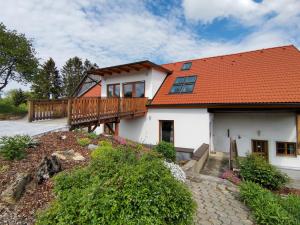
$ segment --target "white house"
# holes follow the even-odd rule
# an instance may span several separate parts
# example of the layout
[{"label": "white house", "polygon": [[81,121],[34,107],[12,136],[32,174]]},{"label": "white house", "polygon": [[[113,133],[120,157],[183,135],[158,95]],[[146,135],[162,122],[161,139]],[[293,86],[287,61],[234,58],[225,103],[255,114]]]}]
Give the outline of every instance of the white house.
[{"label": "white house", "polygon": [[247,153],[256,152],[265,156],[270,163],[284,169],[293,170],[300,170],[300,52],[293,46],[278,47],[222,56],[190,60],[160,65],[147,61],[138,62],[93,70],[92,73],[101,76],[101,97],[148,97],[147,113],[141,117],[129,119],[120,119],[119,124],[119,136],[153,146],[162,140],[172,142],[179,151],[193,151],[204,143],[210,144],[210,151],[229,151],[229,139],[234,138],[237,142],[238,154],[244,157]]}]

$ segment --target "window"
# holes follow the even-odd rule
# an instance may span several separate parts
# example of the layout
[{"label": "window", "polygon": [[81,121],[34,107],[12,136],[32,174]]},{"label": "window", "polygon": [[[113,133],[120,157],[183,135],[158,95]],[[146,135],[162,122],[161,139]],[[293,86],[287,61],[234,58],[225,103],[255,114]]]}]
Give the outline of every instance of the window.
[{"label": "window", "polygon": [[145,97],[145,82],[143,81],[138,81],[140,82],[135,82],[127,83],[123,84],[123,93],[124,97]]},{"label": "window", "polygon": [[193,92],[194,87],[196,79],[196,76],[188,76],[186,77],[177,77],[171,89],[170,93],[189,93]]},{"label": "window", "polygon": [[266,159],[268,159],[268,141],[266,140],[252,140],[252,152],[257,155],[264,157]]},{"label": "window", "polygon": [[192,64],[192,62],[186,62],[188,63],[184,63],[182,66],[182,69],[180,70],[189,70],[191,68]]},{"label": "window", "polygon": [[159,139],[160,141],[164,141],[172,143],[174,143],[174,121],[172,120],[162,120],[160,121],[159,122]]},{"label": "window", "polygon": [[108,85],[107,86],[107,97],[120,97],[120,84],[110,84]]},{"label": "window", "polygon": [[296,143],[292,142],[276,142],[276,153],[277,155],[288,156],[296,156]]}]

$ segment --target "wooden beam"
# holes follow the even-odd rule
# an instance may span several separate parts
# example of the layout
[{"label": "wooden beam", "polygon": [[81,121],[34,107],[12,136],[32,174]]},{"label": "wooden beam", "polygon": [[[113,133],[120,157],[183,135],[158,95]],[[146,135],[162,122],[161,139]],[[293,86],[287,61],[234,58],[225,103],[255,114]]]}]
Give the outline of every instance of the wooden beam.
[{"label": "wooden beam", "polygon": [[114,136],[119,136],[119,124],[121,123],[117,122],[115,124],[115,129]]},{"label": "wooden beam", "polygon": [[29,100],[28,101],[28,121],[31,122],[33,121],[33,115],[34,111],[33,106],[34,108],[33,104],[33,101]]}]

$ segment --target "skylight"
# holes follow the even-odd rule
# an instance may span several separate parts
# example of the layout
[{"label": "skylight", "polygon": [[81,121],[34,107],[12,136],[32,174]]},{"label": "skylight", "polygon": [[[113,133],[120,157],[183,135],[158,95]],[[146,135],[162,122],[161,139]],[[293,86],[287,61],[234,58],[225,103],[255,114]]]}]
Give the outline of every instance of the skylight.
[{"label": "skylight", "polygon": [[196,76],[194,75],[195,76],[178,77],[176,79],[170,91],[170,93],[174,94],[177,93],[192,93],[193,91],[196,79]]},{"label": "skylight", "polygon": [[182,69],[180,70],[189,70],[191,68],[192,64],[192,62],[186,62],[188,63],[184,63],[182,66]]}]

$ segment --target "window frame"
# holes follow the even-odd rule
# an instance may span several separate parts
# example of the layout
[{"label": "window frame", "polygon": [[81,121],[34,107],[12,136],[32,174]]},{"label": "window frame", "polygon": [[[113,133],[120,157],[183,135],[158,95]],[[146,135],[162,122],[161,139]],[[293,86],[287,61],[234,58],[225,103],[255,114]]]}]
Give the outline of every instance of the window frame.
[{"label": "window frame", "polygon": [[[121,92],[121,88],[120,90],[121,86],[120,83],[115,83],[111,84],[107,84],[106,89],[107,87],[107,97],[110,98],[120,98]],[[113,88],[113,96],[109,96],[109,87],[112,86]],[[116,86],[119,85],[119,96],[116,96],[115,94]]]},{"label": "window frame", "polygon": [[[122,93],[124,98],[144,98],[145,96],[146,83],[144,79],[143,81],[141,81],[127,82],[122,84]],[[143,88],[144,96],[144,97],[136,97],[136,85],[137,83],[141,83],[144,84],[144,90]],[[124,86],[126,85],[132,85],[132,97],[125,97],[124,90]]]},{"label": "window frame", "polygon": [[[185,71],[190,70],[192,66],[192,62],[186,62],[182,64],[181,71]],[[186,65],[189,64],[190,66],[186,69],[183,67]]]},{"label": "window frame", "polygon": [[[297,143],[295,142],[278,141],[277,141],[276,142],[276,156],[289,157],[297,157]],[[287,149],[288,144],[293,144],[295,146],[295,150],[294,154],[289,154],[287,153],[288,151],[288,147]],[[278,144],[284,144],[285,147],[284,150],[285,153],[278,153]]]},{"label": "window frame", "polygon": [[[195,86],[197,81],[197,77],[199,76],[196,75],[191,75],[187,76],[180,76],[176,77],[176,78],[173,83],[169,92],[169,94],[192,94],[194,91]],[[193,84],[193,87],[191,91],[189,92],[181,92],[183,91],[177,92],[172,92],[172,88],[175,86],[177,86],[181,85],[181,91],[184,85],[189,85]],[[188,77],[195,77],[195,81],[193,82],[185,82],[185,81],[181,83],[176,83],[176,81],[178,78],[182,78],[186,79]]]},{"label": "window frame", "polygon": [[171,144],[175,145],[175,124],[174,120],[159,120],[159,142],[163,141],[162,140],[162,123],[165,122],[172,122],[173,125],[172,138],[173,141],[168,143],[173,143]]}]

